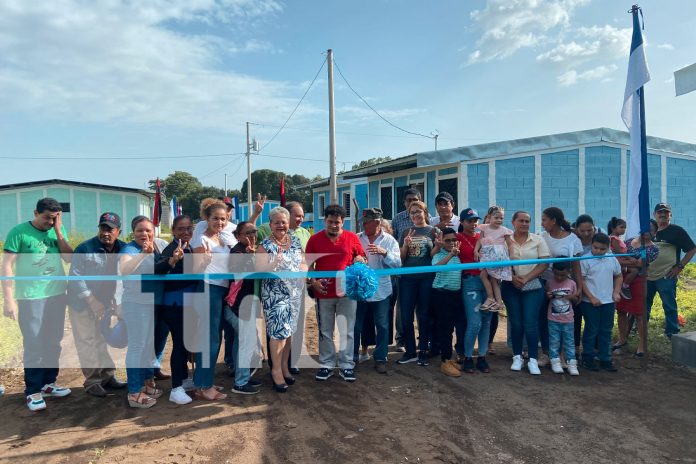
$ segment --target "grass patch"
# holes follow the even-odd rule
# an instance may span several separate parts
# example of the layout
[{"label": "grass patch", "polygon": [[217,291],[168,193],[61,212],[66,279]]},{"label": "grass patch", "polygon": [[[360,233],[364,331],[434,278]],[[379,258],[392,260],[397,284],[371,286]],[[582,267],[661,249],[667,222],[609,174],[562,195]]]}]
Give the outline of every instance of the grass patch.
[{"label": "grass patch", "polygon": [[[18,322],[9,318],[2,316],[0,319],[0,367],[5,366],[11,361],[20,353],[22,345],[22,338]],[[0,293],[0,307],[2,307],[4,301],[2,296]]]}]

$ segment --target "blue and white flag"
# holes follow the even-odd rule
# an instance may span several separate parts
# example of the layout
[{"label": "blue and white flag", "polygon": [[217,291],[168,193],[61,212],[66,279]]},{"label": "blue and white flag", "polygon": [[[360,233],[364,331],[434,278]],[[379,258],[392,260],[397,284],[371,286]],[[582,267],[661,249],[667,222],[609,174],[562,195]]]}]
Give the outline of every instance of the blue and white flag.
[{"label": "blue and white flag", "polygon": [[649,195],[644,97],[643,85],[650,81],[650,76],[645,55],[644,43],[638,15],[640,9],[635,5],[632,11],[633,19],[633,31],[624,100],[621,115],[624,122],[630,133],[630,156],[627,201],[627,227],[626,238],[634,237],[641,233],[650,232],[650,214]]},{"label": "blue and white flag", "polygon": [[240,220],[240,218],[239,203],[238,196],[234,196],[232,199],[232,204],[234,208],[234,213],[236,222]]},{"label": "blue and white flag", "polygon": [[180,214],[177,202],[176,196],[174,194],[170,202],[170,220],[169,222],[170,228],[173,223],[174,218]]}]

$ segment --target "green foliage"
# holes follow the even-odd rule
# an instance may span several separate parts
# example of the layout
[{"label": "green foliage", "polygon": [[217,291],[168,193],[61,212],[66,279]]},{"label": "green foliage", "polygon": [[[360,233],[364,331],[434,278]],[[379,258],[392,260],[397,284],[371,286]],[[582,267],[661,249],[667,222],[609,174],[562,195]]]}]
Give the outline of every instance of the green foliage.
[{"label": "green foliage", "polygon": [[[296,186],[309,183],[312,180],[303,175],[290,175],[277,171],[266,169],[252,171],[252,199],[255,199],[257,192],[266,195],[269,199],[280,200],[280,181],[283,176],[285,180],[286,199],[288,202],[293,201],[298,201],[302,203],[306,212],[311,212],[312,206],[312,193],[310,189],[297,190]],[[240,201],[247,202],[247,181],[245,180],[242,185],[240,197]]]},{"label": "green foliage", "polygon": [[376,157],[361,161],[359,164],[354,164],[352,167],[353,170],[367,167],[384,162],[392,160],[391,156],[385,156],[383,157]]}]

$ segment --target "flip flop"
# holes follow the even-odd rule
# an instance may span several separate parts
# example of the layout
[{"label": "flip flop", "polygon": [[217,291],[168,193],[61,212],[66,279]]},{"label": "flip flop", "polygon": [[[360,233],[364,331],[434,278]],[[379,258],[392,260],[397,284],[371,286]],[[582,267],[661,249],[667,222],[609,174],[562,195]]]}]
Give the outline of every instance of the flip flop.
[{"label": "flip flop", "polygon": [[129,406],[133,408],[146,409],[150,408],[157,403],[156,399],[149,396],[142,392],[139,392],[135,399],[131,399],[131,395],[128,395],[128,400]]}]

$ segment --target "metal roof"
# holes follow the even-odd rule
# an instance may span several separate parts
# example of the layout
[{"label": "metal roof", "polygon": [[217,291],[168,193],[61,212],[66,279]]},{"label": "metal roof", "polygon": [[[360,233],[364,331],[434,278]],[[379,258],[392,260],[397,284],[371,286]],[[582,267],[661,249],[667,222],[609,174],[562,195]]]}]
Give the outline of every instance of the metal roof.
[{"label": "metal roof", "polygon": [[150,197],[154,197],[154,192],[141,189],[108,185],[66,180],[58,179],[52,179],[50,180],[46,180],[0,185],[0,190],[9,190],[13,189],[34,187],[46,185],[52,185],[57,184],[62,185],[111,190],[126,192],[137,193]]},{"label": "metal roof", "polygon": [[[560,149],[572,146],[603,142],[610,142],[630,146],[630,136],[628,132],[605,128],[587,130],[489,143],[427,152],[417,153],[417,166],[421,167],[475,160],[487,159],[503,155],[511,155],[546,150]],[[688,155],[696,157],[696,145],[657,137],[647,136],[648,150],[657,150]]]}]

